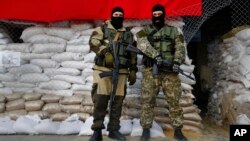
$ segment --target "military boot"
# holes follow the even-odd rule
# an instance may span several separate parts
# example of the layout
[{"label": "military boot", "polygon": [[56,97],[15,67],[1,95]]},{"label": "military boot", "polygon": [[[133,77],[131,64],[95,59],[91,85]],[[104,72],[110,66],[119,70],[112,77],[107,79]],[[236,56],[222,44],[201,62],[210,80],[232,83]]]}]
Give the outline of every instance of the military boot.
[{"label": "military boot", "polygon": [[116,140],[121,141],[125,141],[126,140],[125,136],[120,133],[120,132],[116,130],[114,131],[109,131],[109,133],[108,137],[109,137]]},{"label": "military boot", "polygon": [[142,141],[149,141],[150,137],[150,129],[148,128],[144,128],[142,133],[141,140]]},{"label": "military boot", "polygon": [[176,128],[175,130],[174,137],[176,140],[181,141],[187,141],[187,139],[183,134],[181,130],[181,128]]},{"label": "military boot", "polygon": [[93,134],[89,140],[90,141],[102,141],[102,130],[100,129],[96,130],[95,130]]}]

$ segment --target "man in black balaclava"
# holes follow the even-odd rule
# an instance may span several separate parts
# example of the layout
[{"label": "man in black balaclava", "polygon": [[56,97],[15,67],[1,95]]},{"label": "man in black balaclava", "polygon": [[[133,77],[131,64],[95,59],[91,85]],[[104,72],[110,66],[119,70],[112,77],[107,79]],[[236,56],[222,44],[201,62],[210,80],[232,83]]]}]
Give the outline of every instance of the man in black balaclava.
[{"label": "man in black balaclava", "polygon": [[116,30],[122,28],[123,26],[124,17],[124,13],[123,9],[119,7],[116,7],[112,9],[111,22],[112,25]]},{"label": "man in black balaclava", "polygon": [[[94,132],[88,141],[102,141],[102,130],[105,129],[104,120],[107,113],[107,108],[109,111],[109,121],[107,125],[107,131],[109,131],[108,137],[117,140],[121,141],[125,141],[126,137],[119,131],[120,127],[120,117],[121,117],[123,101],[126,95],[126,90],[127,82],[129,82],[129,85],[133,85],[136,81],[137,63],[137,57],[136,53],[126,51],[126,46],[120,43],[133,44],[134,40],[132,32],[127,28],[123,27],[124,13],[123,9],[119,7],[112,8],[111,20],[107,20],[102,26],[96,27],[91,36],[89,42],[90,50],[96,53],[95,60],[95,64],[93,67],[93,84],[91,93],[94,105],[93,112],[93,117],[94,119],[91,128]],[[119,73],[115,76],[118,82],[113,82],[111,76],[106,77],[100,77],[100,74],[116,69],[119,65]],[[109,103],[111,92],[113,95],[113,99],[112,103],[113,104]],[[113,46],[113,42],[119,42],[119,44]],[[117,84],[115,91],[114,89],[115,83]],[[110,107],[108,109],[108,103]],[[115,64],[118,62],[120,64]],[[114,60],[116,59],[120,61]]]},{"label": "man in black balaclava", "polygon": [[155,5],[152,9],[152,24],[158,29],[162,28],[164,26],[165,22],[165,14],[166,16],[165,11],[165,9],[162,5],[159,4]]},{"label": "man in black balaclava", "polygon": [[[143,76],[141,83],[141,112],[140,123],[143,128],[142,136],[141,137],[141,141],[150,141],[150,128],[152,127],[154,116],[154,108],[156,105],[156,98],[158,94],[160,89],[161,89],[166,98],[166,102],[168,103],[169,117],[171,121],[172,125],[174,129],[174,138],[179,141],[187,141],[187,138],[183,135],[182,131],[184,120],[183,111],[179,103],[182,91],[181,86],[181,82],[178,76],[180,65],[184,63],[185,59],[185,53],[184,38],[182,33],[175,27],[168,25],[164,23],[165,17],[166,15],[164,5],[156,4],[152,9],[152,24],[146,26],[136,34],[137,38],[137,46],[143,53],[143,63],[144,67]],[[155,65],[158,66],[158,71],[156,75],[153,70]],[[171,66],[167,65],[167,66],[162,62],[168,62]]]}]

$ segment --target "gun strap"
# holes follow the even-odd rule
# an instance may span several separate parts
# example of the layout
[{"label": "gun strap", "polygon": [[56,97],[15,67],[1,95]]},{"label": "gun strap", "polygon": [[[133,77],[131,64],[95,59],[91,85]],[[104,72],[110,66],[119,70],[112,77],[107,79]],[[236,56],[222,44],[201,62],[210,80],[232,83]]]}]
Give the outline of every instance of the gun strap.
[{"label": "gun strap", "polygon": [[117,41],[119,38],[121,34],[121,32],[119,31],[117,31],[114,38],[114,41]]}]

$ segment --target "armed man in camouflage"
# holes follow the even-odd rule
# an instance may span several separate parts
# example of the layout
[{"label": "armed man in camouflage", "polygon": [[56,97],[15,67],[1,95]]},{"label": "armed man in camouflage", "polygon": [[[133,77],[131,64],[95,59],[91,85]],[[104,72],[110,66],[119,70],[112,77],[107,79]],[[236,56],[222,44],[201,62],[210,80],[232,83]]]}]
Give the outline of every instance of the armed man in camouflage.
[{"label": "armed man in camouflage", "polygon": [[[94,103],[94,109],[93,113],[94,119],[92,129],[94,132],[89,141],[102,141],[102,134],[101,130],[105,128],[103,123],[111,93],[112,89],[112,77],[106,77],[100,78],[99,73],[111,71],[114,67],[118,67],[113,65],[115,65],[114,48],[119,49],[116,53],[120,63],[119,63],[119,68],[118,83],[114,99],[111,106],[109,118],[109,122],[107,128],[109,132],[109,137],[118,140],[125,140],[125,136],[124,136],[119,132],[120,126],[120,120],[122,108],[122,104],[126,94],[126,83],[128,78],[129,85],[133,85],[136,81],[137,63],[136,53],[127,52],[126,48],[128,44],[133,44],[134,42],[132,33],[128,29],[123,27],[124,13],[123,9],[119,7],[112,8],[111,21],[107,21],[101,26],[96,28],[93,32],[90,38],[89,44],[92,51],[96,53],[95,61],[95,65],[93,68],[94,72],[93,76],[94,78],[94,82],[92,92],[92,99]],[[112,43],[113,41],[117,41],[118,45],[114,47]]]},{"label": "armed man in camouflage", "polygon": [[[136,34],[137,38],[137,47],[144,53],[143,60],[144,67],[142,83],[141,102],[142,100],[142,112],[140,120],[141,125],[143,128],[143,132],[141,137],[141,141],[148,141],[150,137],[150,129],[152,125],[153,117],[153,110],[155,105],[156,97],[159,92],[160,87],[162,87],[163,92],[167,99],[167,102],[169,106],[169,113],[172,124],[175,130],[174,138],[180,141],[185,141],[188,139],[183,135],[181,130],[183,126],[183,113],[182,109],[179,104],[179,101],[181,93],[181,85],[180,80],[178,77],[178,73],[180,64],[184,62],[185,55],[184,40],[183,35],[174,27],[165,24],[165,9],[162,5],[158,4],[152,8],[152,25],[147,25],[140,31]],[[152,71],[154,63],[155,65],[156,63],[159,69],[157,75],[153,75]],[[172,66],[165,66],[161,64],[165,61],[171,62]]]}]

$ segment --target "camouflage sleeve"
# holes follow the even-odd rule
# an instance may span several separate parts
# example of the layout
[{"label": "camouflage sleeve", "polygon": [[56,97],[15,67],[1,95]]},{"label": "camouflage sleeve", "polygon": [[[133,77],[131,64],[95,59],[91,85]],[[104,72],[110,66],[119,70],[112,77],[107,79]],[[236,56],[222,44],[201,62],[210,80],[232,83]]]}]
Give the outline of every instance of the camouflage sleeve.
[{"label": "camouflage sleeve", "polygon": [[175,44],[175,48],[174,61],[179,62],[180,64],[184,63],[185,59],[185,52],[184,41],[184,37],[182,33],[177,30],[177,28],[174,30],[176,31]]},{"label": "camouflage sleeve", "polygon": [[[128,69],[133,70],[137,72],[138,71],[137,64],[137,54],[133,52],[129,52],[130,56],[129,54],[130,58],[129,58],[131,63],[130,64],[130,68]],[[136,42],[134,40],[133,35],[130,31],[129,42],[129,44],[131,44],[136,47]]]},{"label": "camouflage sleeve", "polygon": [[159,56],[159,52],[151,46],[150,42],[147,39],[147,35],[145,31],[144,30],[143,28],[141,31],[140,29],[140,31],[136,33],[137,41],[137,45],[138,49],[139,49],[148,57],[153,59],[158,56]]},{"label": "camouflage sleeve", "polygon": [[102,52],[100,51],[106,47],[102,45],[103,43],[103,34],[102,29],[101,27],[97,27],[93,32],[91,36],[89,42],[91,52],[92,51],[96,53],[96,54],[100,54],[98,53]]}]

